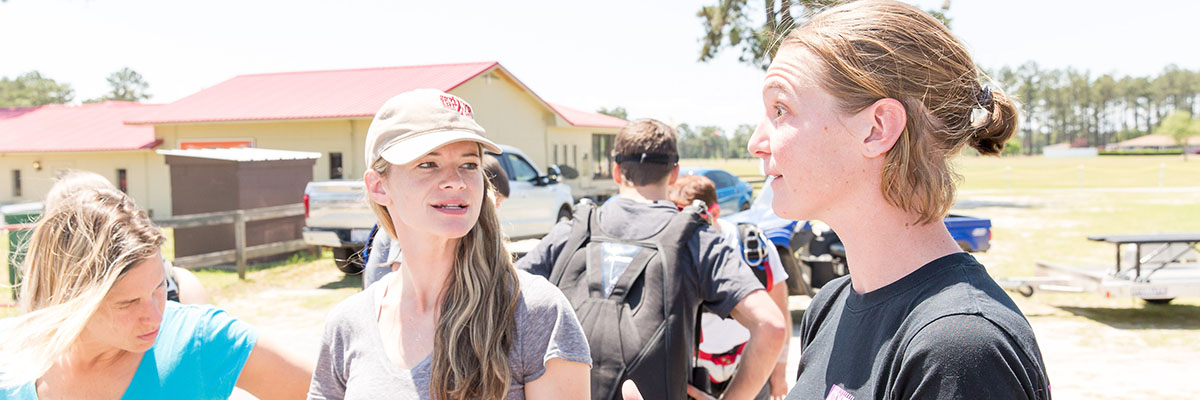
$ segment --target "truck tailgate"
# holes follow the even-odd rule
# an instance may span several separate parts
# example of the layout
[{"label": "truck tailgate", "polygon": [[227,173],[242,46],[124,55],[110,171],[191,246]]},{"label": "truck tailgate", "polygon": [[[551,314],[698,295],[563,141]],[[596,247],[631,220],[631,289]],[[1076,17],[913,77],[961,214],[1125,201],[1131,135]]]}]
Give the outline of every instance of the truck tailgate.
[{"label": "truck tailgate", "polygon": [[308,216],[306,220],[306,226],[312,228],[371,228],[377,220],[367,207],[363,181],[331,181],[329,182],[313,182],[306,187],[305,194],[308,198]]}]

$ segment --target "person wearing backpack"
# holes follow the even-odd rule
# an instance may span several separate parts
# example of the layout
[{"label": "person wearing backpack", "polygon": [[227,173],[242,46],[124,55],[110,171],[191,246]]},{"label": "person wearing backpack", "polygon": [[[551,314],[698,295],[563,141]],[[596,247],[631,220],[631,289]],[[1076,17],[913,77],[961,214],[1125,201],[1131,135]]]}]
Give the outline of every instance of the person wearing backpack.
[{"label": "person wearing backpack", "polygon": [[[671,185],[669,198],[681,209],[699,200],[709,205],[705,213],[707,222],[714,227],[730,242],[738,243],[738,251],[784,315],[786,326],[791,326],[786,281],[788,277],[777,250],[754,223],[734,222],[720,218],[722,210],[719,204],[715,184],[708,178],[701,175],[686,175],[678,178],[675,184]],[[696,354],[697,373],[699,377],[708,376],[707,382],[697,382],[697,387],[718,398],[727,387],[740,362],[749,331],[733,319],[722,318],[710,312],[704,312],[701,318],[700,342]],[[762,399],[782,399],[787,393],[788,387],[786,373],[789,338],[785,338],[784,348],[776,362],[766,385],[756,398]]]},{"label": "person wearing backpack", "polygon": [[751,335],[743,352],[743,364],[730,383],[724,398],[752,399],[765,384],[787,334],[782,314],[734,248],[706,223],[696,206],[678,210],[666,193],[678,176],[676,131],[660,121],[645,119],[631,122],[618,133],[614,145],[613,179],[618,185],[621,198],[599,207],[582,201],[571,220],[559,223],[538,245],[517,263],[517,268],[545,277],[562,290],[573,306],[585,331],[592,354],[591,386],[593,399],[608,400],[622,395],[632,385],[647,399],[683,399],[689,395],[700,398],[710,397],[690,384],[700,306],[722,317],[731,316],[749,329]]}]

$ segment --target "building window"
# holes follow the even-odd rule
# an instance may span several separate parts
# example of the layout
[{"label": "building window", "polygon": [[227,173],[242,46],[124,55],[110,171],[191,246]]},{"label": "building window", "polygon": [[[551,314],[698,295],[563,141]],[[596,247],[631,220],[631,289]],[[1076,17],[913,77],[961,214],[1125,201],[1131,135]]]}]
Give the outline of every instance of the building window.
[{"label": "building window", "polygon": [[338,152],[330,152],[329,155],[330,162],[329,179],[334,180],[343,179],[343,166],[342,153]]},{"label": "building window", "polygon": [[572,167],[578,169],[579,164],[578,163],[578,154],[577,149],[578,151],[577,145],[572,145]]},{"label": "building window", "polygon": [[12,170],[12,191],[14,197],[22,197],[21,176],[20,170]]},{"label": "building window", "polygon": [[614,134],[593,134],[592,140],[593,158],[594,163],[593,174],[593,178],[612,178],[612,152],[616,135]]},{"label": "building window", "polygon": [[120,191],[124,193],[128,193],[127,176],[127,169],[117,169],[117,185]]},{"label": "building window", "polygon": [[557,144],[553,144],[553,164],[559,164],[558,148],[559,148]]}]

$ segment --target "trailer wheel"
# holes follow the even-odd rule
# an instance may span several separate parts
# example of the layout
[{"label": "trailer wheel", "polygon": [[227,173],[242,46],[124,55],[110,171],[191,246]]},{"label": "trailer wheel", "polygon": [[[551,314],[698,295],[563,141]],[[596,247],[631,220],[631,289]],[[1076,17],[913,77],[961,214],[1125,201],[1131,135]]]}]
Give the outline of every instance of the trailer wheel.
[{"label": "trailer wheel", "polygon": [[1142,299],[1146,302],[1151,304],[1162,305],[1166,305],[1170,303],[1174,298],[1168,298],[1164,299]]}]

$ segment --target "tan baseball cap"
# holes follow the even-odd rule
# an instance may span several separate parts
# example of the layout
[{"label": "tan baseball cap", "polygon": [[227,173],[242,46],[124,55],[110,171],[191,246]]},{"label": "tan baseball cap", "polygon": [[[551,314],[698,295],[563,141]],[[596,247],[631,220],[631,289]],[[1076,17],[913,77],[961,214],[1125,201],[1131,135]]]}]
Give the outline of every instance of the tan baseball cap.
[{"label": "tan baseball cap", "polygon": [[501,153],[499,146],[484,137],[486,131],[474,120],[471,106],[461,98],[433,89],[418,89],[397,95],[386,102],[377,113],[368,129],[364,152],[367,169],[381,157],[396,165],[406,164],[447,144],[462,141],[474,141],[480,143],[486,150],[496,153]]}]

